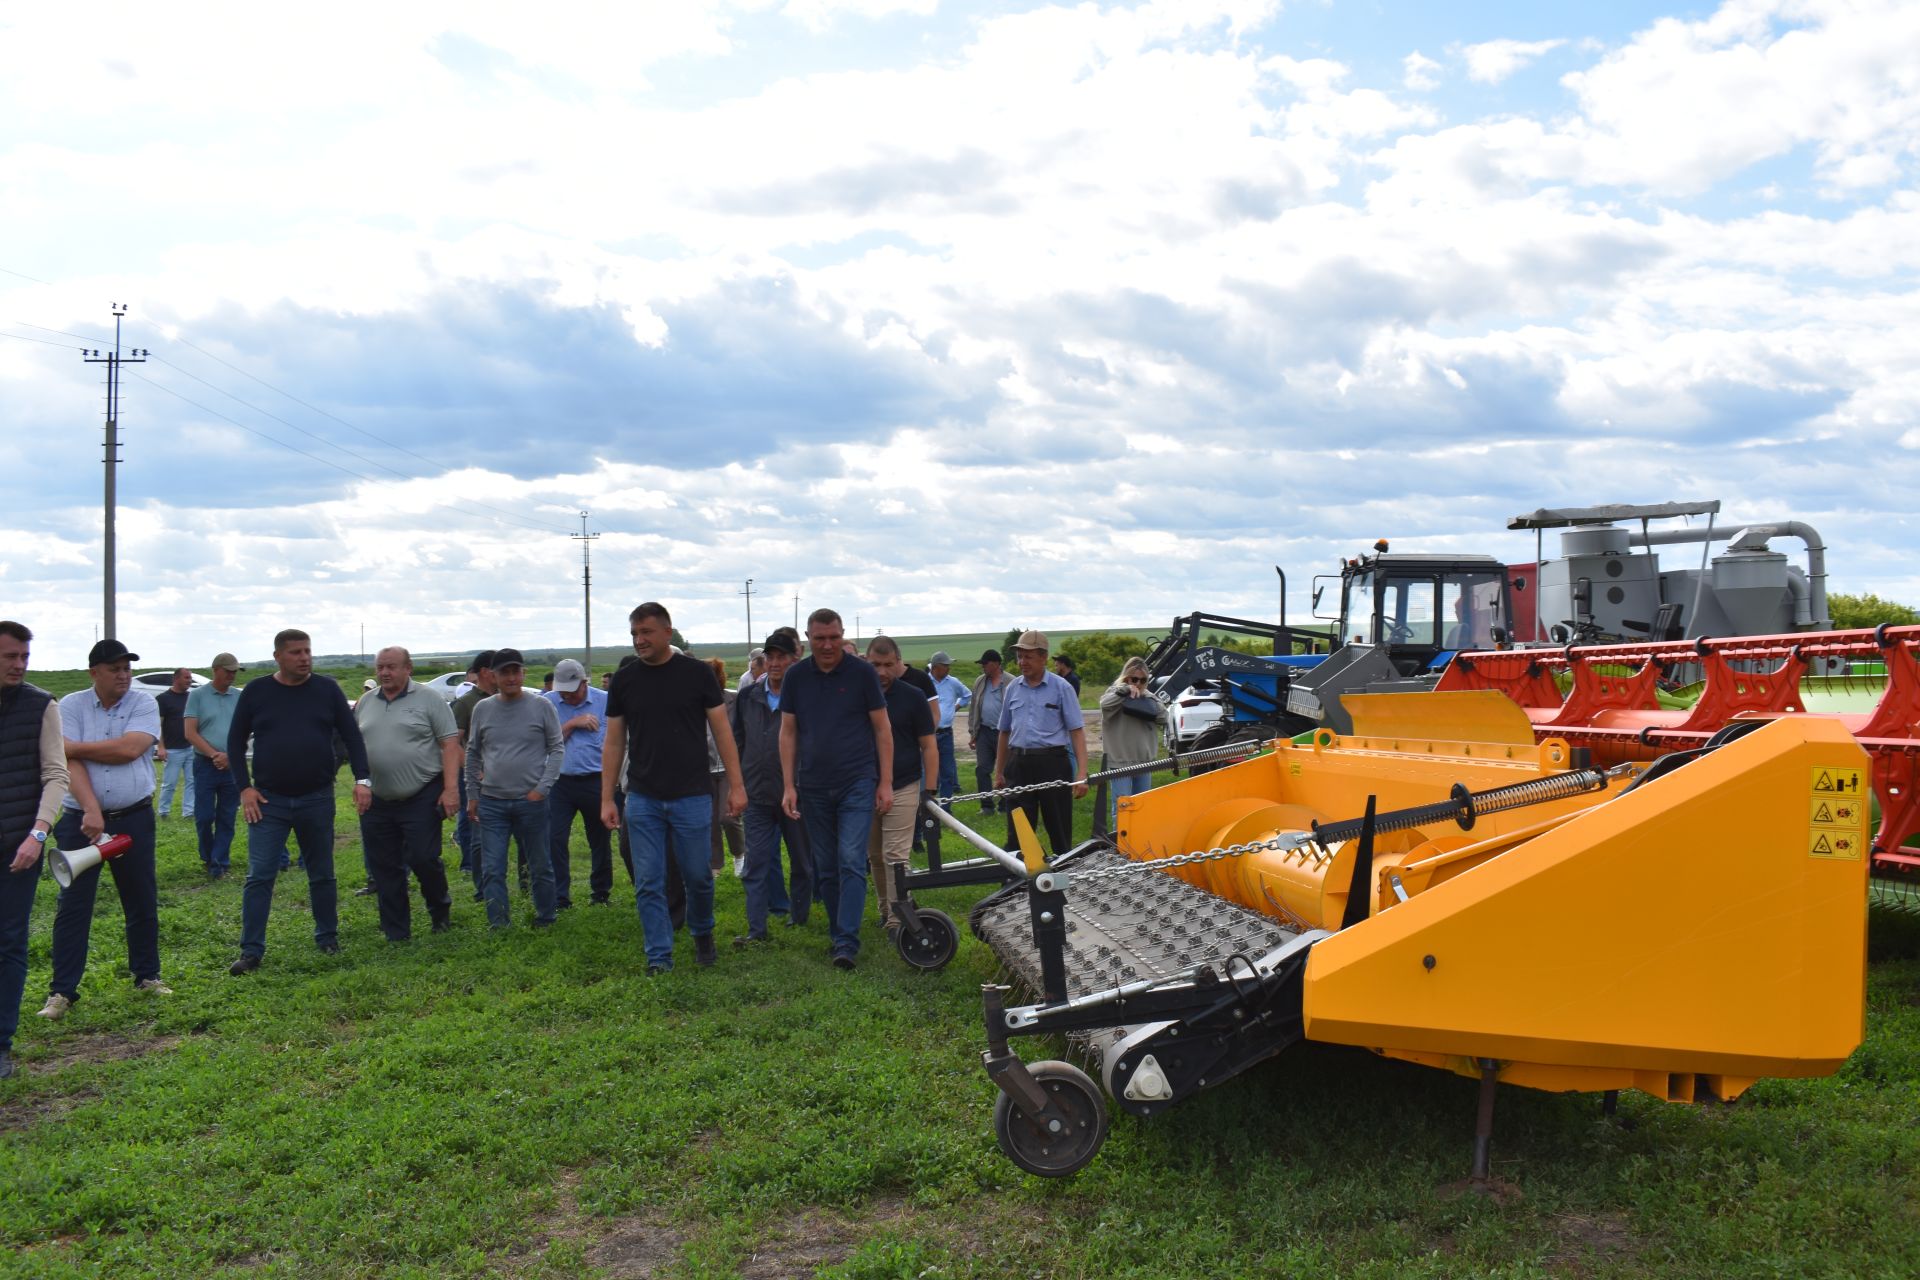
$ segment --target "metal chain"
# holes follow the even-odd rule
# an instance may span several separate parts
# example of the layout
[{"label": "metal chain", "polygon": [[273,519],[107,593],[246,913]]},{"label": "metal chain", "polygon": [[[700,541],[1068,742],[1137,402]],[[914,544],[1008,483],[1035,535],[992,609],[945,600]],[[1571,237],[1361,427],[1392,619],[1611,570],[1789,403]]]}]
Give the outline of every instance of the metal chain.
[{"label": "metal chain", "polygon": [[[1135,861],[1079,872],[1069,866],[1064,870],[1068,883],[1085,883],[1124,877],[1151,871],[1160,871],[1268,851],[1299,852],[1319,867],[1331,858],[1331,853],[1319,844],[1316,833],[1309,831],[1283,833],[1263,841],[1222,846],[1150,860]],[[1599,771],[1609,780],[1636,772],[1635,765],[1630,762]],[[1514,790],[1536,786],[1551,779],[1537,779],[1512,786]]]},{"label": "metal chain", "polygon": [[[1265,740],[1231,743],[1197,752],[1170,755],[1151,761],[1090,775],[1086,780],[1086,785],[1120,776],[1131,776],[1148,770],[1185,764],[1189,762],[1211,762],[1236,756],[1250,757],[1265,749]],[[1079,784],[1070,779],[1041,782],[955,795],[940,803],[947,806],[958,803],[1000,798],[1071,787]]]}]

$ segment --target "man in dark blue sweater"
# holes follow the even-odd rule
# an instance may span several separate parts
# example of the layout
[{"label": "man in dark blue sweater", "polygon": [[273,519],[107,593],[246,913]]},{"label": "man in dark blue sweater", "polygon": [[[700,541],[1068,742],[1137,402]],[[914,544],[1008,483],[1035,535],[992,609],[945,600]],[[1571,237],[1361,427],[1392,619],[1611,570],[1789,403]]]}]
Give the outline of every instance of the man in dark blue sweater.
[{"label": "man in dark blue sweater", "polygon": [[[337,889],[333,870],[335,734],[345,743],[356,781],[353,795],[357,811],[364,813],[372,798],[368,758],[360,732],[343,692],[331,678],[313,676],[310,637],[303,631],[288,628],[275,635],[275,673],[248,682],[235,709],[226,751],[239,783],[242,813],[248,825],[248,872],[243,891],[241,954],[229,972],[239,976],[260,967],[275,882],[290,832],[298,841],[307,875],[317,948],[326,953],[337,952]],[[250,763],[246,751],[251,736],[255,753]]]}]

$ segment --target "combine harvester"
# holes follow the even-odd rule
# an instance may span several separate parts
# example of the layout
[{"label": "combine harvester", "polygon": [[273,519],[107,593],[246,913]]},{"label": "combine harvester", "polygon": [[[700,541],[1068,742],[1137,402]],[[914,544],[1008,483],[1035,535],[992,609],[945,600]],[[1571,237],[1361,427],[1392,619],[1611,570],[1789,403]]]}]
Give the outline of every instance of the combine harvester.
[{"label": "combine harvester", "polygon": [[[1758,1078],[1823,1076],[1837,1069],[1864,1035],[1866,805],[1821,808],[1834,789],[1861,795],[1872,763],[1852,733],[1830,718],[1790,717],[1708,741],[1676,763],[1593,766],[1587,752],[1554,735],[1536,743],[1533,723],[1505,695],[1486,692],[1348,696],[1353,733],[1317,730],[1309,740],[1120,802],[1117,829],[1045,865],[1022,817],[1019,858],[932,806],[929,817],[1000,866],[1013,883],[979,903],[970,923],[1035,1002],[1014,1004],[1010,986],[986,987],[986,1071],[999,1089],[994,1124],[1002,1151],[1024,1170],[1051,1177],[1075,1173],[1096,1155],[1108,1127],[1107,1095],[1121,1110],[1148,1117],[1305,1040],[1355,1047],[1480,1080],[1473,1174],[1486,1178],[1497,1083],[1563,1092],[1637,1089],[1674,1102],[1735,1098]],[[1025,1064],[1009,1047],[1016,1037],[1063,1035],[1100,1079],[1062,1060]]]}]

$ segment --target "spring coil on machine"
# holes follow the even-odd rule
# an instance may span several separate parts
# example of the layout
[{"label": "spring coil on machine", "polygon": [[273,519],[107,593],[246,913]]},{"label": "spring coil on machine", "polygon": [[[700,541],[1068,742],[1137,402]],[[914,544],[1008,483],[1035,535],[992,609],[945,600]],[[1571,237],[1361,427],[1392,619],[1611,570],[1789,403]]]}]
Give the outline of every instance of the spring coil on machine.
[{"label": "spring coil on machine", "polygon": [[[1612,771],[1595,769],[1578,769],[1476,793],[1470,792],[1464,784],[1454,783],[1449,800],[1378,814],[1372,819],[1375,834],[1401,831],[1452,818],[1464,830],[1471,830],[1478,816],[1563,799],[1602,789],[1607,785]],[[1314,840],[1323,847],[1360,836],[1366,819],[1358,818],[1313,826]]]}]

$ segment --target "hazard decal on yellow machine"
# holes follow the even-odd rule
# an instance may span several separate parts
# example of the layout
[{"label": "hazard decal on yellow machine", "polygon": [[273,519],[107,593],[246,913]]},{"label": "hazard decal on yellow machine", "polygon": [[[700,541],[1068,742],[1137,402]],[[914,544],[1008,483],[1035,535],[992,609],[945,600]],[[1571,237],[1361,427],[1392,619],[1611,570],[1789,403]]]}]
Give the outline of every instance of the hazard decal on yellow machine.
[{"label": "hazard decal on yellow machine", "polygon": [[1810,787],[1808,848],[1810,857],[1855,861],[1859,860],[1864,843],[1868,804],[1864,789],[1864,770],[1851,767],[1814,767],[1811,772]]}]

